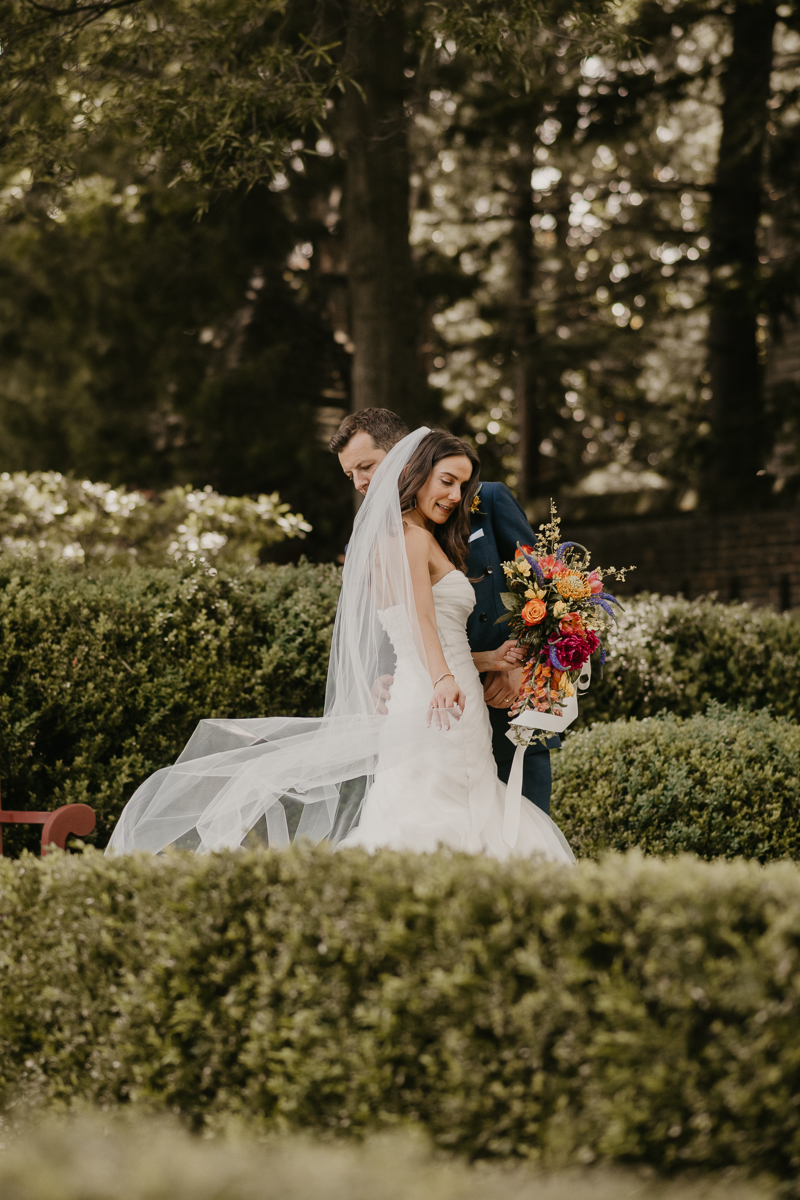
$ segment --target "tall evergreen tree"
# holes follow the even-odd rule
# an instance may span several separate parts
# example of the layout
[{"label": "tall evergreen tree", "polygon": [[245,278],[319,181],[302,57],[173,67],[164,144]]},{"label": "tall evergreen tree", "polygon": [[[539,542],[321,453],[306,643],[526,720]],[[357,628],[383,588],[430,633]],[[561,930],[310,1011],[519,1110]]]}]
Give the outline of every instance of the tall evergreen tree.
[{"label": "tall evergreen tree", "polygon": [[[522,146],[507,117],[514,99],[492,72],[451,74],[450,173],[440,173],[432,187],[452,191],[459,177],[470,201],[462,206],[461,247],[472,238],[473,292],[488,323],[484,338],[471,337],[473,383],[459,381],[453,353],[439,376],[484,445],[497,447],[499,468],[514,472],[507,450],[514,434],[509,399],[520,373],[510,330],[519,328],[519,299],[513,284],[529,254],[537,263],[527,321],[536,332],[536,420],[519,463],[527,466],[527,490],[535,497],[605,467],[618,471],[596,486],[637,487],[631,471],[688,509],[703,491],[706,505],[752,504],[770,469],[770,423],[777,425],[784,465],[796,440],[791,388],[771,398],[764,383],[766,321],[771,316],[774,336],[789,318],[798,286],[794,174],[798,79],[791,32],[797,20],[789,6],[647,0],[627,28],[639,52],[589,57],[578,69],[564,60],[547,80],[540,124]],[[533,145],[532,237],[517,219],[520,170]],[[481,237],[478,204],[495,221],[496,243]],[[459,317],[454,308],[448,336],[457,356]],[[783,486],[787,466],[772,486]]]},{"label": "tall evergreen tree", "polygon": [[282,175],[282,155],[315,126],[321,129],[330,109],[347,164],[345,209],[353,354],[353,399],[356,406],[391,403],[412,418],[424,383],[416,358],[417,333],[408,240],[407,126],[404,63],[406,34],[417,58],[442,39],[455,38],[469,52],[524,66],[527,43],[533,32],[545,37],[551,21],[581,46],[618,35],[611,0],[576,0],[568,5],[547,0],[518,0],[492,7],[465,0],[446,5],[405,3],[401,0],[287,0],[255,4],[241,0],[207,0],[184,7],[179,0],[81,0],[65,8],[45,7],[31,0],[5,0],[0,10],[7,33],[0,80],[6,139],[19,141],[53,173],[63,176],[70,137],[111,121],[134,126],[147,152],[154,153],[182,179],[224,188]]}]

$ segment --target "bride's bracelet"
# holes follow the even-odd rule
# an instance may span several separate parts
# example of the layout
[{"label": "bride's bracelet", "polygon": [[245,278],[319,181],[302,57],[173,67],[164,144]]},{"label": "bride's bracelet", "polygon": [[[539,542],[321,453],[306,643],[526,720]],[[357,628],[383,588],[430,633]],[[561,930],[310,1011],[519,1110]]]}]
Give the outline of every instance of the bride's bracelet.
[{"label": "bride's bracelet", "polygon": [[455,678],[452,672],[447,672],[443,673],[433,684],[434,689],[441,680],[447,677]]}]

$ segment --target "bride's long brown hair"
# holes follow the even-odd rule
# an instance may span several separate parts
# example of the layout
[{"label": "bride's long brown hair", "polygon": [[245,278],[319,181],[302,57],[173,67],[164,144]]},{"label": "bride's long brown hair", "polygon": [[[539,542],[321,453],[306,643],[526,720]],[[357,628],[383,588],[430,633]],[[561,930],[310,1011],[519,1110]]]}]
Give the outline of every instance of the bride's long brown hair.
[{"label": "bride's long brown hair", "polygon": [[416,495],[428,479],[435,465],[444,458],[452,456],[465,456],[473,467],[470,479],[462,488],[461,501],[443,525],[436,525],[433,531],[434,535],[447,557],[459,570],[466,573],[469,554],[468,543],[470,532],[470,509],[479,484],[480,463],[474,451],[462,440],[444,430],[437,429],[430,432],[418,445],[399,480],[399,488],[401,511],[406,512],[415,507]]}]

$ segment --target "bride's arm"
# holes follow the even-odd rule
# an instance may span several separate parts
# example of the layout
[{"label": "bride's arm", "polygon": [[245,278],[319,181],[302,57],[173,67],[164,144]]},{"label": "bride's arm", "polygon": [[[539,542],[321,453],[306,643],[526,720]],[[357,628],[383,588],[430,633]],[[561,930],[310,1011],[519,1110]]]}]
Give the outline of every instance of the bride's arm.
[{"label": "bride's arm", "polygon": [[431,704],[435,708],[452,708],[457,705],[463,713],[466,698],[454,678],[446,661],[438,635],[433,594],[429,567],[431,535],[421,528],[410,526],[406,528],[406,545],[418,622],[431,680],[435,684]]}]

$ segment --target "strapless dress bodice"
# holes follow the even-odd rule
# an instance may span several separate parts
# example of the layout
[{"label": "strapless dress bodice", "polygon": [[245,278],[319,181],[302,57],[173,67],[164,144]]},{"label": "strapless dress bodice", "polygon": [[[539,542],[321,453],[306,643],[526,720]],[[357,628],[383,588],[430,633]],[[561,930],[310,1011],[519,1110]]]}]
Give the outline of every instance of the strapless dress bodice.
[{"label": "strapless dress bodice", "polygon": [[475,604],[475,593],[466,576],[460,570],[452,570],[433,586],[433,592],[438,634],[449,665],[452,669],[468,660],[471,667],[471,654],[466,634],[466,624]]},{"label": "strapless dress bodice", "polygon": [[[455,653],[458,658],[471,657],[466,636],[466,623],[475,603],[475,595],[471,584],[461,571],[454,569],[434,584],[432,589],[439,637],[446,656]],[[392,643],[399,660],[409,656],[418,658],[406,609],[401,606],[386,609],[380,612],[380,619]]]},{"label": "strapless dress bodice", "polygon": [[432,587],[438,624],[442,630],[449,628],[463,630],[475,604],[475,593],[467,577],[458,569],[449,572]]}]

